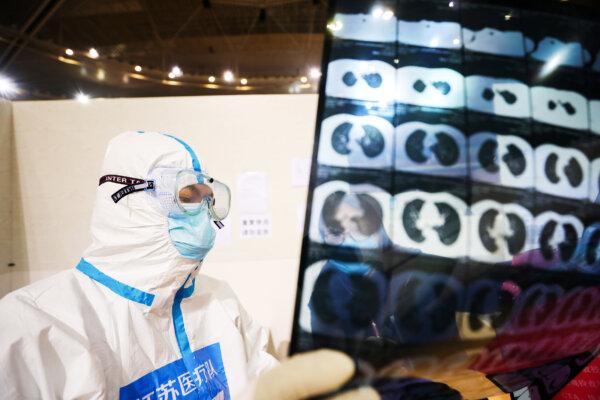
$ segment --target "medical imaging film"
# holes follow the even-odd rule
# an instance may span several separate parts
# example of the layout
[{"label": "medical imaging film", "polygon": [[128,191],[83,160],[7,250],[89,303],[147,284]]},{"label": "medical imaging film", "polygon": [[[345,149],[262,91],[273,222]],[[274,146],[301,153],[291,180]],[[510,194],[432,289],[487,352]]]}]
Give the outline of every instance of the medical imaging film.
[{"label": "medical imaging film", "polygon": [[590,38],[600,36],[600,21],[592,11],[566,2],[546,3],[472,0],[406,0],[378,1],[338,0],[331,3],[325,45],[313,157],[301,256],[291,350],[294,354],[324,347],[341,350],[357,360],[358,371],[350,386],[367,383],[389,399],[409,393],[409,398],[485,398],[505,393],[532,398],[558,393],[584,367],[572,369],[561,384],[540,373],[595,359],[600,343],[600,198],[600,43]]}]

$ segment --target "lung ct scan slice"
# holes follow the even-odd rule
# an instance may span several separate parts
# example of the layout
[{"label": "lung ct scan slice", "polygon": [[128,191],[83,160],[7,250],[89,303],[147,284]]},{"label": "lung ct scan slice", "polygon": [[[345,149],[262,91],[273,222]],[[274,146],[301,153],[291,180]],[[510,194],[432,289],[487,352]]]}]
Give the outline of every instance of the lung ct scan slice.
[{"label": "lung ct scan slice", "polygon": [[440,176],[465,176],[467,172],[467,151],[466,140],[463,133],[456,128],[446,124],[429,124],[422,122],[414,121],[399,125],[396,129],[396,147],[395,168],[400,171],[405,171],[420,174],[426,174]]},{"label": "lung ct scan slice", "polygon": [[375,116],[354,116],[350,114],[337,114],[324,120],[321,127],[321,138],[318,157],[319,164],[343,167],[384,169],[392,167],[394,130],[393,125],[385,119]]}]

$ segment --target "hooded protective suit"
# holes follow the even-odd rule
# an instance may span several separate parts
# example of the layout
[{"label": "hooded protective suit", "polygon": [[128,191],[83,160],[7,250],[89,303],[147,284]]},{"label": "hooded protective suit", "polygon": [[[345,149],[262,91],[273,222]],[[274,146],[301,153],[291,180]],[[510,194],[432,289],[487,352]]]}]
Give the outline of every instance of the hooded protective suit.
[{"label": "hooded protective suit", "polygon": [[[91,227],[93,241],[77,267],[13,292],[0,300],[0,399],[124,399],[163,400],[186,399],[235,399],[243,393],[248,382],[277,362],[265,350],[268,339],[267,333],[252,321],[227,285],[207,276],[197,275],[199,262],[181,256],[170,240],[167,217],[158,210],[150,193],[142,191],[128,195],[115,204],[110,195],[123,186],[108,181],[98,187]],[[201,166],[191,148],[176,138],[157,133],[141,132],[126,132],[111,140],[104,161],[102,175],[112,174],[145,179],[153,169],[162,167],[188,169]]]}]

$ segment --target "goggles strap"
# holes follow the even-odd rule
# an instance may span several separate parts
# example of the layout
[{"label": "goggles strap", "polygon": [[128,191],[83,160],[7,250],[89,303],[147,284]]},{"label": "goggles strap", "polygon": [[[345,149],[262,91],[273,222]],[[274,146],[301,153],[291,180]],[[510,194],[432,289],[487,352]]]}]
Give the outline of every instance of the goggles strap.
[{"label": "goggles strap", "polygon": [[100,178],[99,182],[99,186],[107,182],[110,182],[119,184],[126,185],[111,195],[112,200],[117,203],[124,197],[128,195],[136,192],[155,189],[155,184],[153,180],[146,181],[142,179],[129,177],[120,175],[105,175]]},{"label": "goggles strap", "polygon": [[224,226],[224,224],[220,221],[213,221],[217,227],[218,229],[222,229]]},{"label": "goggles strap", "polygon": [[140,184],[146,181],[142,179],[129,177],[121,175],[116,175],[110,174],[112,175],[106,175],[101,177],[99,181],[99,185],[101,185],[108,182],[125,185],[133,185]]}]

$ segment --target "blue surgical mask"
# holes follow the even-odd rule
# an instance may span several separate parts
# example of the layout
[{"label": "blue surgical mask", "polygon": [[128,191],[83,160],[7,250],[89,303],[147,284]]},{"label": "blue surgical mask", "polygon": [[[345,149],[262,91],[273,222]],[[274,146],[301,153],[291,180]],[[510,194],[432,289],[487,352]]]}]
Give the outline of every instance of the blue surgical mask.
[{"label": "blue surgical mask", "polygon": [[168,218],[169,228],[169,234],[172,242],[182,256],[190,259],[199,260],[203,260],[214,245],[216,235],[215,230],[212,226],[210,215],[206,209],[198,214],[193,216],[177,213],[171,213]]}]

